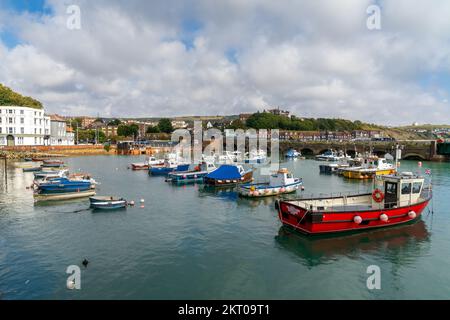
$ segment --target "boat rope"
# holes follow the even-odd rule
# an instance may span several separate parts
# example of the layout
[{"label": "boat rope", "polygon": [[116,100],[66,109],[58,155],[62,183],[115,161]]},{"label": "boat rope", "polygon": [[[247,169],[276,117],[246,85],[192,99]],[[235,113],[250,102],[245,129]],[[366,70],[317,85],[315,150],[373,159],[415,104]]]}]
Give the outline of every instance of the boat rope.
[{"label": "boat rope", "polygon": [[308,209],[307,209],[304,214],[303,216],[297,224],[296,227],[298,227],[306,216],[309,211]]}]

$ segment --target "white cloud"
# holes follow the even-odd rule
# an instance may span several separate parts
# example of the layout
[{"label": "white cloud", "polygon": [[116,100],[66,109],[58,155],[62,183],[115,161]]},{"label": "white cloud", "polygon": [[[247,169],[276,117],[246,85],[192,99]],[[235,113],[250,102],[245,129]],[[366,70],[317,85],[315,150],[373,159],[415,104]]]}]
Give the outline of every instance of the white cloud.
[{"label": "white cloud", "polygon": [[[74,114],[105,114],[111,116],[147,116],[199,114],[228,114],[252,111],[274,105],[291,110],[301,116],[342,117],[380,123],[441,122],[449,122],[448,83],[438,83],[431,87],[422,86],[422,79],[450,70],[449,16],[450,8],[448,1],[438,0],[431,6],[418,1],[382,1],[382,30],[370,31],[366,28],[366,8],[372,1],[349,0],[343,1],[206,1],[91,1],[81,0],[82,30],[67,30],[64,2],[51,0],[54,15],[37,18],[29,15],[11,15],[8,24],[23,38],[24,44],[9,50],[0,43],[0,80],[15,89],[42,100],[50,111]],[[201,28],[189,30],[191,23],[197,23]],[[186,42],[192,42],[187,49]]]}]

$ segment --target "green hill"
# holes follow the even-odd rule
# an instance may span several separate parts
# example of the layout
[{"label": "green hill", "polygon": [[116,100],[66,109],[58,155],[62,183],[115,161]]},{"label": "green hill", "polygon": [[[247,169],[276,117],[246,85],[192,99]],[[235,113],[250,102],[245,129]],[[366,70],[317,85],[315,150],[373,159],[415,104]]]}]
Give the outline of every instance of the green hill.
[{"label": "green hill", "polygon": [[290,130],[309,131],[318,130],[341,131],[364,130],[369,130],[380,129],[380,127],[371,124],[363,123],[360,121],[353,121],[342,119],[330,119],[320,118],[316,119],[310,118],[298,118],[294,116],[290,118],[280,115],[276,115],[266,112],[258,112],[251,115],[246,122],[247,127],[258,129],[279,129]]},{"label": "green hill", "polygon": [[20,94],[15,92],[9,88],[1,84],[0,85],[0,106],[22,106],[29,107],[37,109],[43,109],[42,103],[30,97],[25,97]]}]

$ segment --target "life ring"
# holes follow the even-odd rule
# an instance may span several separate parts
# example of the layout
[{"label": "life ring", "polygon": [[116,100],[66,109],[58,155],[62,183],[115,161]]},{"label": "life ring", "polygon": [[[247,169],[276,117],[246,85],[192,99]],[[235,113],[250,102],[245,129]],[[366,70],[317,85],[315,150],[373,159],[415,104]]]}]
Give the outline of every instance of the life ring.
[{"label": "life ring", "polygon": [[375,189],[372,194],[372,197],[375,202],[379,203],[383,201],[384,197],[384,193],[379,189]]}]

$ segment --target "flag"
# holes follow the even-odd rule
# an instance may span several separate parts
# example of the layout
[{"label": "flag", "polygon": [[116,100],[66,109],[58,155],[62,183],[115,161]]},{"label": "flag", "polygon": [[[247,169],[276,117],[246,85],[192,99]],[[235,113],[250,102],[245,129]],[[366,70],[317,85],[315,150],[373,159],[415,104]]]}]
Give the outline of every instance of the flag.
[{"label": "flag", "polygon": [[430,169],[426,169],[425,172],[426,173],[424,174],[431,175],[431,170]]}]

